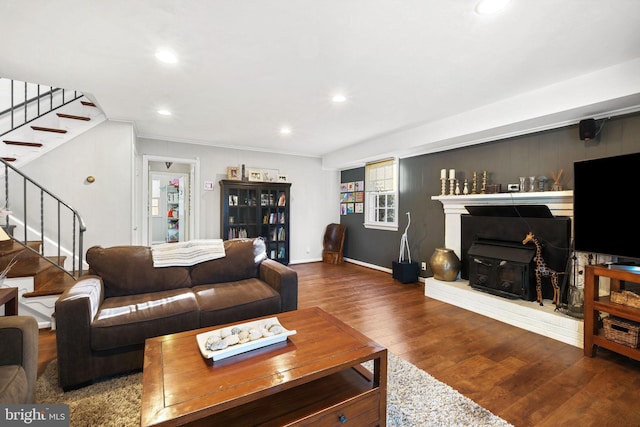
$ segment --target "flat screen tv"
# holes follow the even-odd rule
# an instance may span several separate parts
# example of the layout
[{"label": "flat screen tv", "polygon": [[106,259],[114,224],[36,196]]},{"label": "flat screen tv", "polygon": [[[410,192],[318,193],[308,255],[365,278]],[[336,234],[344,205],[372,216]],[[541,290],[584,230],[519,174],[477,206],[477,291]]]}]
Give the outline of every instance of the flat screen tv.
[{"label": "flat screen tv", "polygon": [[640,213],[634,200],[637,195],[640,175],[640,153],[634,153],[609,157],[574,162],[574,247],[576,251],[617,257],[619,262],[640,262]]}]

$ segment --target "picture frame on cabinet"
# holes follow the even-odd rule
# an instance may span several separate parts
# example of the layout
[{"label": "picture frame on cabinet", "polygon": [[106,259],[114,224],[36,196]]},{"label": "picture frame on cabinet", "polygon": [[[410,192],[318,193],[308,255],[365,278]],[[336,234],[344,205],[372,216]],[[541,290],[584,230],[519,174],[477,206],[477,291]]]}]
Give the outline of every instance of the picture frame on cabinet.
[{"label": "picture frame on cabinet", "polygon": [[248,172],[248,180],[254,182],[259,182],[263,180],[262,178],[263,176],[262,171],[258,169],[250,169]]},{"label": "picture frame on cabinet", "polygon": [[262,169],[262,181],[267,182],[278,182],[279,170],[275,169]]},{"label": "picture frame on cabinet", "polygon": [[228,166],[230,167],[227,167],[227,179],[232,180],[241,180],[239,169],[239,167],[232,166]]}]

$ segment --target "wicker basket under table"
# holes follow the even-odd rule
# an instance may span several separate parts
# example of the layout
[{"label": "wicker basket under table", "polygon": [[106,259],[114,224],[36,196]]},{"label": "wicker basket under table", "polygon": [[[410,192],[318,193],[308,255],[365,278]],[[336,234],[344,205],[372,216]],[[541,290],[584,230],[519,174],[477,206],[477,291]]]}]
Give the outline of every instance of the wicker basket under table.
[{"label": "wicker basket under table", "polygon": [[613,316],[610,316],[603,319],[603,326],[605,339],[634,348],[638,348],[640,333],[640,324],[636,322]]}]

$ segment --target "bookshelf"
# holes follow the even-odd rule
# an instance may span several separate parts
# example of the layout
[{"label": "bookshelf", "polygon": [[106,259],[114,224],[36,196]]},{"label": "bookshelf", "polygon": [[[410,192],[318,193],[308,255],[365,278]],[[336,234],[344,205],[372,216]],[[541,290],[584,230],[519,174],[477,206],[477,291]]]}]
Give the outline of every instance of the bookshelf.
[{"label": "bookshelf", "polygon": [[221,225],[220,232],[223,239],[263,237],[266,244],[268,257],[281,263],[287,265],[290,258],[289,251],[290,187],[291,183],[253,182],[230,180],[221,180],[219,183],[221,191]]}]

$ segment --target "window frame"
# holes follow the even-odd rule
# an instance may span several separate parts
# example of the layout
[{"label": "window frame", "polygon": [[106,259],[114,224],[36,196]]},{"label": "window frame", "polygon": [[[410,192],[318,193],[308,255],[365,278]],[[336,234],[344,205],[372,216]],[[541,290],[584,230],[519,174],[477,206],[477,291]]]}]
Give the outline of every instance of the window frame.
[{"label": "window frame", "polygon": [[[392,231],[398,231],[399,197],[399,181],[398,177],[399,165],[399,158],[388,158],[381,160],[365,164],[365,192],[364,227],[368,229],[374,229]],[[388,203],[382,208],[378,203],[382,197],[387,198],[392,195],[394,202],[393,206],[394,214],[393,221],[381,221],[377,220],[380,210],[388,210]],[[372,179],[371,176],[375,168],[377,175],[383,167],[387,170],[383,172],[383,178]],[[378,190],[370,187],[375,184],[386,187]],[[388,177],[389,167],[391,168],[391,178]],[[389,186],[389,179],[391,182],[391,189]]]}]

